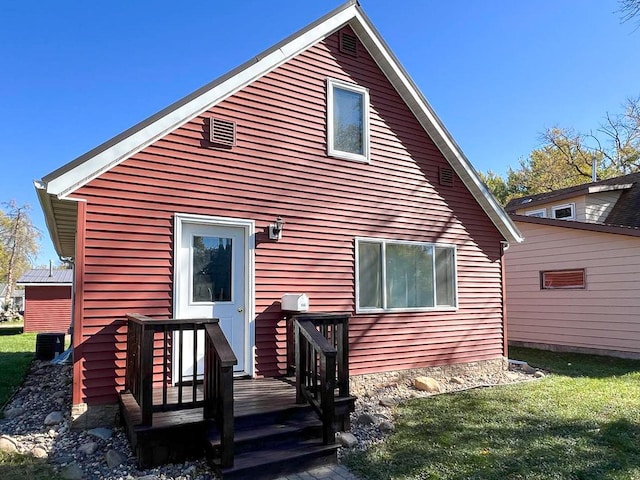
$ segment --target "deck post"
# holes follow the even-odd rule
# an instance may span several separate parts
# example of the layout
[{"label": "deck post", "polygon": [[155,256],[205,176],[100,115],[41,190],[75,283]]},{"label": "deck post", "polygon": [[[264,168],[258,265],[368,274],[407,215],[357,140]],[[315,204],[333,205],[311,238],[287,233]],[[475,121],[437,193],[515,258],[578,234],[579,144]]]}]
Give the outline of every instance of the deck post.
[{"label": "deck post", "polygon": [[153,410],[153,365],[154,329],[150,326],[142,325],[141,353],[140,358],[140,381],[141,385],[140,392],[140,399],[139,403],[141,408],[142,425],[148,426],[152,426]]},{"label": "deck post", "polygon": [[219,382],[220,390],[218,393],[219,403],[218,411],[223,412],[221,426],[221,443],[220,462],[222,467],[224,468],[233,466],[234,460],[234,418],[233,411],[234,407],[233,392],[233,366],[227,366],[220,369],[221,377]]},{"label": "deck post", "polygon": [[335,415],[335,382],[336,360],[335,353],[331,352],[321,357],[320,368],[320,375],[321,383],[320,387],[322,390],[321,401],[323,444],[331,444],[335,443],[334,421]]}]

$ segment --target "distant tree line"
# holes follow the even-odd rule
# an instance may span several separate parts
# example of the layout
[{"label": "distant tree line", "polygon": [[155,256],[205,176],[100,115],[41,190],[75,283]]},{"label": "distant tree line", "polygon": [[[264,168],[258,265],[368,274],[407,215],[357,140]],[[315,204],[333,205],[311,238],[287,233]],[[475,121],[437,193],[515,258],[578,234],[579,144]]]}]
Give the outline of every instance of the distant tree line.
[{"label": "distant tree line", "polygon": [[570,128],[556,126],[548,129],[541,134],[541,146],[533,150],[528,157],[520,160],[517,168],[509,168],[505,178],[490,170],[481,174],[482,179],[500,202],[504,204],[513,198],[542,193],[558,189],[591,182],[594,177],[599,180],[640,171],[640,97],[627,99],[620,114],[605,114],[604,119],[595,130],[584,133]]}]

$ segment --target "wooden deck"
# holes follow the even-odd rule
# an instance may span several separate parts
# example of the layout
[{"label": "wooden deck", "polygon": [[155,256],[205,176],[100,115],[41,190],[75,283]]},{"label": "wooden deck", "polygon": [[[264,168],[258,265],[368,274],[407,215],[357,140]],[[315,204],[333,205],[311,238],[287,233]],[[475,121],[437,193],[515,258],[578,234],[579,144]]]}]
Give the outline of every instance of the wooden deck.
[{"label": "wooden deck", "polygon": [[[355,399],[348,392],[348,314],[311,314],[294,318],[296,378],[234,379],[233,368],[238,362],[216,319],[154,319],[136,314],[128,314],[126,387],[120,394],[121,419],[141,469],[168,463],[176,463],[205,456],[226,480],[253,480],[271,478],[315,465],[337,462],[335,432],[349,428],[349,413],[353,411]],[[175,329],[204,333],[204,353],[203,384],[187,384],[180,375],[181,387],[153,384],[163,378],[169,378],[171,363],[170,347]],[[157,358],[163,359],[158,376]]]},{"label": "wooden deck", "polygon": [[[262,379],[235,379],[234,384],[234,418],[255,415],[260,415],[293,408],[299,408],[295,401],[295,387],[294,380],[287,378],[266,378]],[[199,407],[185,410],[158,412],[154,413],[152,426],[144,430],[153,430],[185,423],[193,424],[203,422],[203,408]],[[136,426],[141,424],[141,413],[140,408],[131,394],[125,393],[120,396],[125,415],[130,425]],[[178,388],[170,387],[167,392],[168,403],[176,403],[178,398]],[[161,389],[154,389],[153,405],[162,405],[163,399]],[[191,387],[183,393],[183,401],[188,402],[193,398]],[[195,397],[199,400],[203,398],[202,386],[198,384]]]}]

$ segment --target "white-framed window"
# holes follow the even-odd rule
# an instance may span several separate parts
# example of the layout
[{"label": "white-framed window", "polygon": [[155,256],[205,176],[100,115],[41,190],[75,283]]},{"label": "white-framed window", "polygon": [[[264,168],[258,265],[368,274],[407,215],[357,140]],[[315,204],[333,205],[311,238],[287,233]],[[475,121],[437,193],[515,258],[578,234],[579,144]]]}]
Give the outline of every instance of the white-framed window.
[{"label": "white-framed window", "polygon": [[559,219],[575,220],[575,203],[570,203],[568,204],[558,205],[552,207],[552,218]]},{"label": "white-framed window", "polygon": [[525,212],[525,215],[528,216],[543,218],[546,217],[546,209],[540,209],[536,210],[533,210]]},{"label": "white-framed window", "polygon": [[367,89],[353,84],[333,79],[327,79],[327,137],[328,155],[344,159],[369,162],[369,93]]},{"label": "white-framed window", "polygon": [[356,312],[389,311],[412,311],[457,309],[456,245],[364,238],[356,238]]}]

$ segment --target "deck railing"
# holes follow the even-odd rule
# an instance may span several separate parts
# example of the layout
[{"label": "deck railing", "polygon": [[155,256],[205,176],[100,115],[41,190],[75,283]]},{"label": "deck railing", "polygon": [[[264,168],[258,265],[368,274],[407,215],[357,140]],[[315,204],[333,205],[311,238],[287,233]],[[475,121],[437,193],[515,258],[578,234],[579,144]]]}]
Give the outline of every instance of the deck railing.
[{"label": "deck railing", "polygon": [[[141,409],[141,425],[152,426],[154,412],[182,410],[203,407],[203,418],[213,420],[221,433],[221,466],[233,465],[233,366],[237,364],[237,360],[216,319],[154,319],[138,314],[128,314],[128,322],[125,390],[131,393]],[[204,361],[202,374],[198,373],[198,352],[204,344]],[[191,372],[184,373],[185,354],[191,365]],[[154,382],[157,386],[154,394]]]},{"label": "deck railing", "polygon": [[349,397],[349,377],[348,324],[349,314],[305,314],[294,316],[296,379],[296,399],[298,403],[309,402],[319,415],[323,425],[323,443],[330,444],[335,442],[334,426],[336,406],[335,396],[345,397]]}]

